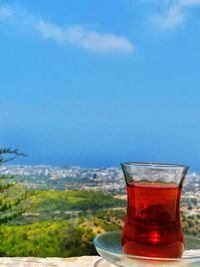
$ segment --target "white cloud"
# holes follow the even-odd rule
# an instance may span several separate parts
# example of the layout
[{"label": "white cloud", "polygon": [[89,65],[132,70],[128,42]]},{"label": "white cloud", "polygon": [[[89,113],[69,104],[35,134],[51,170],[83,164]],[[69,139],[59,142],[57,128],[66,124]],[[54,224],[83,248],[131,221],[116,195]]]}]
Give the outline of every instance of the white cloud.
[{"label": "white cloud", "polygon": [[180,0],[180,4],[183,6],[189,7],[196,6],[200,5],[200,0]]},{"label": "white cloud", "polygon": [[0,21],[7,22],[11,22],[14,26],[19,26],[23,24],[23,26],[34,30],[38,32],[42,38],[46,39],[50,39],[60,44],[69,45],[67,44],[75,45],[88,50],[92,52],[101,53],[130,53],[134,51],[135,47],[132,42],[125,37],[120,35],[117,35],[112,33],[108,33],[93,31],[86,29],[85,27],[79,26],[70,25],[66,27],[44,21],[33,16],[18,7],[10,6],[0,6]]},{"label": "white cloud", "polygon": [[[158,0],[147,0],[150,4],[150,2],[155,5],[159,5],[160,6],[162,11],[152,16],[151,15],[151,20],[160,28],[163,30],[168,30],[173,29],[179,26],[185,22],[189,8],[191,8],[199,5],[200,7],[200,0]],[[142,0],[140,1],[145,1],[143,0]]]},{"label": "white cloud", "polygon": [[41,34],[43,38],[53,40],[59,43],[66,44],[70,43],[81,47],[94,52],[100,52],[104,53],[109,52],[125,52],[129,53],[134,50],[134,46],[127,38],[113,34],[105,33],[101,33],[94,31],[89,31],[83,27],[77,26],[73,26],[63,27],[55,24],[47,23],[43,21],[39,21],[41,22],[35,24],[35,29]]},{"label": "white cloud", "polygon": [[52,39],[59,43],[64,43],[66,39],[65,32],[65,30],[61,27],[58,26],[54,24],[43,22],[45,21],[41,21],[37,23],[36,23],[33,25],[35,29],[36,30],[41,34],[44,39]]},{"label": "white cloud", "polygon": [[116,51],[123,52],[131,52],[135,49],[133,45],[127,38],[113,34],[109,33],[102,33],[94,31],[90,31],[81,27],[74,26],[76,27],[71,27],[68,29],[69,39],[71,42],[89,50],[95,52],[118,52]]},{"label": "white cloud", "polygon": [[3,6],[1,7],[0,8],[0,21],[4,21],[12,17],[13,13],[11,9],[9,7]]},{"label": "white cloud", "polygon": [[175,6],[170,6],[168,10],[164,13],[163,14],[159,14],[152,16],[152,21],[157,24],[160,28],[164,30],[171,29],[172,29],[183,23],[185,19],[185,15],[183,11],[181,6],[177,5],[173,5]]}]

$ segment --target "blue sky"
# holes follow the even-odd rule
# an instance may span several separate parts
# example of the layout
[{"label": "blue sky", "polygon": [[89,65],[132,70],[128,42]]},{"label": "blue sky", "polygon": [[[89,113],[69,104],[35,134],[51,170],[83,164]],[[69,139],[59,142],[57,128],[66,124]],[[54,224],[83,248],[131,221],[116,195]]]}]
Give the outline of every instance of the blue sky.
[{"label": "blue sky", "polygon": [[26,158],[18,160],[19,163],[67,165],[77,164],[88,167],[118,165],[122,161],[136,161],[182,163],[190,165],[192,170],[200,170],[200,35],[198,30],[200,22],[200,0],[117,0],[93,0],[27,1],[23,0],[15,1],[0,1],[0,88],[1,92],[0,103],[0,138],[2,147],[13,147],[30,155]]}]

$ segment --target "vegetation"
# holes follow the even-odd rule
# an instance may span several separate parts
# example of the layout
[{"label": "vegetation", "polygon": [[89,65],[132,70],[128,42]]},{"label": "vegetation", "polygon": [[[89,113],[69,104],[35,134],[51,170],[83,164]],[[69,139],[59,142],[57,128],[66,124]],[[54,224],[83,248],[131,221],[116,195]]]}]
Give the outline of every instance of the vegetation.
[{"label": "vegetation", "polygon": [[77,191],[51,190],[36,191],[28,198],[31,204],[29,209],[23,214],[19,217],[9,223],[10,224],[19,225],[23,225],[34,222],[51,220],[55,221],[62,220],[66,221],[71,219],[78,218],[81,216],[86,217],[90,216],[94,213],[99,210],[105,210],[116,207],[121,207],[125,206],[125,201],[113,198],[111,195],[100,193],[102,192],[81,191],[75,190]]},{"label": "vegetation", "polygon": [[90,230],[75,226],[73,224],[63,221],[53,222],[55,221],[46,221],[44,222],[39,222],[23,226],[2,226],[1,229],[0,256],[18,256],[16,255],[25,256],[36,256],[45,257],[50,256],[55,257],[53,256],[67,257],[77,255],[83,255],[89,253],[83,241],[86,234],[91,238],[93,238],[92,234]]},{"label": "vegetation", "polygon": [[184,231],[185,234],[189,235],[198,236],[200,237],[200,215],[197,215],[185,217],[183,213],[182,216],[182,224]]},{"label": "vegetation", "polygon": [[[19,186],[12,181],[16,177],[14,176],[4,174],[6,175],[0,175],[0,224],[5,223],[15,218],[20,215],[26,210],[27,206],[24,201],[27,197],[27,193],[25,189],[24,188]],[[18,152],[18,150],[13,150],[9,148],[3,148],[5,149],[0,149],[0,166],[7,162],[15,159],[15,158],[24,154]]]},{"label": "vegetation", "polygon": [[52,256],[57,256],[64,257],[96,254],[92,240],[97,234],[116,229],[121,229],[123,222],[122,218],[125,214],[121,207],[126,205],[124,201],[116,199],[109,195],[98,192],[80,191],[65,191],[53,190],[51,191],[38,191],[30,197],[31,201],[31,205],[29,210],[14,220],[1,226],[0,231],[1,236],[0,245],[0,256],[39,256],[43,257]]},{"label": "vegetation", "polygon": [[[30,196],[31,205],[28,211],[8,223],[1,225],[0,232],[1,237],[0,242],[0,256],[14,256],[65,257],[88,255],[95,255],[97,253],[93,245],[93,238],[97,235],[109,231],[122,229],[126,211],[126,202],[115,198],[110,195],[99,192],[79,191],[70,191],[52,190],[50,191],[36,191],[34,195]],[[192,218],[187,219],[183,217],[183,223],[184,229],[187,234],[197,235],[197,229],[199,232],[199,222],[198,218]]]}]

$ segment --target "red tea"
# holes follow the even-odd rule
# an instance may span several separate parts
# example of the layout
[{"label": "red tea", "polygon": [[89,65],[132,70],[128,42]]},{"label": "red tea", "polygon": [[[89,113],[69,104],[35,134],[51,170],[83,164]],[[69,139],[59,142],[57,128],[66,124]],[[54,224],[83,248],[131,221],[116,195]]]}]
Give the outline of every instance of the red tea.
[{"label": "red tea", "polygon": [[180,219],[180,213],[179,208],[181,193],[181,188],[174,184],[144,183],[133,183],[129,182],[127,186],[128,200],[128,205],[126,218],[122,236],[122,245],[124,253],[142,256],[172,258],[180,258],[184,250],[184,239]]}]

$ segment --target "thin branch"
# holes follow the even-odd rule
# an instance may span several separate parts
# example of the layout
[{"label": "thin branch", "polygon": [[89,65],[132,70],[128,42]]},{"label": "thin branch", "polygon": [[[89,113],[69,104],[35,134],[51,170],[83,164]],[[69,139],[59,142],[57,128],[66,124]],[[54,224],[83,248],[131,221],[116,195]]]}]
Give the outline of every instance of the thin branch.
[{"label": "thin branch", "polygon": [[[16,149],[7,148],[3,148],[1,149],[0,150],[0,164],[1,164],[11,161],[15,159],[19,156],[26,156],[28,155],[20,152]],[[6,159],[2,157],[4,156],[1,155],[7,155],[5,154],[10,154],[15,155]]]}]

